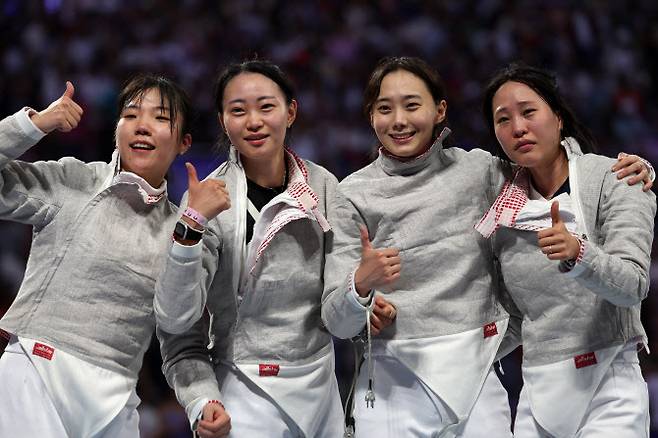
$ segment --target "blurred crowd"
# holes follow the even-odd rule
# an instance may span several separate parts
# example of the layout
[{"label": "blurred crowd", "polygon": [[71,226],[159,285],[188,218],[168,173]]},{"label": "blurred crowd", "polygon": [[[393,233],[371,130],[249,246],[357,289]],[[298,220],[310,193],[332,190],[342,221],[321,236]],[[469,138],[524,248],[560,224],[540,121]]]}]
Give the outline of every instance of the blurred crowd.
[{"label": "blurred crowd", "polygon": [[[39,110],[61,95],[68,79],[76,86],[75,100],[86,110],[81,125],[70,134],[52,134],[25,155],[25,160],[54,159],[70,154],[86,161],[109,160],[113,147],[113,128],[116,120],[115,97],[123,81],[137,71],[151,71],[173,76],[190,94],[198,114],[192,151],[186,156],[204,176],[222,160],[215,146],[219,131],[213,101],[213,81],[219,69],[228,62],[263,57],[277,62],[296,84],[300,111],[291,136],[291,146],[302,156],[322,164],[341,178],[369,162],[377,142],[361,109],[361,96],[366,80],[379,58],[390,55],[422,56],[439,70],[448,88],[448,113],[453,145],[488,148],[492,141],[479,114],[482,86],[495,70],[516,59],[555,70],[561,87],[581,119],[592,129],[603,154],[614,156],[620,151],[640,154],[658,166],[658,5],[650,0],[621,2],[560,0],[540,1],[482,0],[443,1],[361,0],[224,0],[3,0],[0,4],[0,108],[4,117],[27,105]],[[139,384],[143,437],[189,437],[188,422],[160,374],[158,348],[154,343],[146,358]],[[0,316],[11,303],[20,285],[31,238],[28,227],[0,221]],[[658,300],[654,286],[642,314],[654,351],[658,351]],[[658,358],[642,353],[643,370],[648,383],[658,426]],[[168,182],[173,200],[178,201],[187,184],[182,160],[175,163]],[[519,383],[518,354],[503,361],[504,379],[514,399]],[[340,344],[337,369],[343,383],[347,381],[351,366],[347,346]],[[658,269],[653,269],[654,284],[658,286]]]}]

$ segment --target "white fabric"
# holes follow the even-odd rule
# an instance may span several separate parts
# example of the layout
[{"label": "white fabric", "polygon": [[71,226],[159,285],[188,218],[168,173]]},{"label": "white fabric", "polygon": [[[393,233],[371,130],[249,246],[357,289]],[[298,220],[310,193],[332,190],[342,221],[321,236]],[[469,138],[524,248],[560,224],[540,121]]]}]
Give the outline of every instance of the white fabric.
[{"label": "white fabric", "polygon": [[360,373],[354,400],[355,438],[372,437],[390,438],[405,437],[445,437],[478,438],[485,436],[489,438],[511,438],[511,416],[507,394],[492,368],[488,373],[481,391],[467,421],[457,424],[457,419],[441,398],[437,395],[410,370],[395,358],[388,356],[379,356],[375,363],[377,395],[373,408],[368,408],[364,402],[368,381],[367,373]]},{"label": "white fabric", "polygon": [[[279,365],[278,376],[259,376],[259,364],[246,364],[234,365],[237,369],[263,392],[304,432],[306,437],[331,436],[342,437],[343,429],[343,412],[339,400],[337,384],[334,378],[334,360],[333,347],[325,355],[316,361],[302,365]],[[224,384],[220,382],[220,391],[223,395],[223,401],[228,411],[228,406],[240,402],[240,396],[232,401],[225,391]],[[260,422],[264,416],[258,415]],[[255,414],[251,412],[252,422]],[[328,389],[327,382],[332,382]]]},{"label": "white fabric", "polygon": [[68,438],[67,433],[44,385],[36,370],[17,342],[15,341],[7,346],[4,353],[0,359],[0,436],[9,437]]},{"label": "white fabric", "polygon": [[36,341],[25,338],[19,338],[19,342],[24,352],[32,363],[48,391],[50,398],[70,436],[94,436],[103,430],[122,410],[131,396],[135,397],[136,380],[91,364],[56,348],[51,360],[32,354]]},{"label": "white fabric", "polygon": [[[381,354],[383,345],[387,354],[396,358],[414,372],[432,391],[440,396],[459,421],[466,419],[474,404],[492,364],[508,324],[508,318],[496,322],[497,334],[486,338],[483,335],[483,327],[460,333],[432,338],[393,340],[382,342],[373,341],[373,355]],[[376,384],[375,395],[380,387]]]},{"label": "white fabric", "polygon": [[598,437],[648,437],[649,418],[648,391],[640,370],[635,343],[596,351],[598,364],[576,370],[572,360],[535,368],[529,381],[527,369],[523,369],[525,385],[520,396],[515,425],[515,437],[523,438],[538,437],[577,437],[581,438]]},{"label": "white fabric", "polygon": [[36,142],[40,141],[44,137],[48,134],[43,132],[34,124],[29,116],[30,112],[35,111],[30,108],[26,107],[20,111],[15,114],[15,119],[24,134],[31,138]]},{"label": "white fabric", "polygon": [[[0,410],[0,436],[52,438],[78,437],[139,438],[139,416],[136,408],[140,401],[134,390],[130,392],[128,402],[123,404],[118,413],[108,422],[92,430],[88,427],[95,414],[95,407],[85,404],[85,400],[75,398],[80,394],[73,391],[68,391],[68,402],[76,408],[70,424],[65,429],[61,412],[56,406],[56,402],[35,365],[36,359],[47,360],[26,353],[23,340],[19,341],[13,336],[0,361],[0,398],[2,402]],[[107,385],[99,379],[107,376],[90,376],[82,369],[83,378],[93,378],[87,382],[87,386],[97,388],[99,384],[103,387]],[[58,358],[57,362],[62,366],[61,351],[55,350],[52,361]],[[77,367],[81,365],[69,362],[69,366],[73,365]],[[77,372],[80,368],[70,368],[69,373],[73,369]],[[83,367],[90,366],[83,362]],[[90,387],[87,392],[93,392]]]},{"label": "white fabric", "polygon": [[249,213],[254,220],[254,222],[258,221],[260,214],[259,210],[258,210],[250,199],[247,199],[247,209]]},{"label": "white fabric", "polygon": [[[357,437],[360,430],[368,430],[368,436],[380,436],[369,429],[375,423],[384,423],[376,430],[386,436],[429,436],[433,433],[439,433],[442,428],[450,427],[442,433],[457,433],[473,408],[489,374],[492,363],[508,324],[508,318],[496,322],[497,334],[486,338],[482,327],[460,333],[432,338],[382,341],[377,339],[372,343],[375,376],[373,388],[375,393],[374,409],[367,409],[364,399],[368,386],[367,372],[360,373],[355,395],[355,416]],[[496,423],[505,425],[498,436],[504,436],[509,429],[509,414]],[[492,412],[500,413],[499,407],[491,407]],[[416,401],[423,394],[425,402]],[[510,410],[503,404],[502,409]],[[494,434],[498,431],[488,430]]]}]

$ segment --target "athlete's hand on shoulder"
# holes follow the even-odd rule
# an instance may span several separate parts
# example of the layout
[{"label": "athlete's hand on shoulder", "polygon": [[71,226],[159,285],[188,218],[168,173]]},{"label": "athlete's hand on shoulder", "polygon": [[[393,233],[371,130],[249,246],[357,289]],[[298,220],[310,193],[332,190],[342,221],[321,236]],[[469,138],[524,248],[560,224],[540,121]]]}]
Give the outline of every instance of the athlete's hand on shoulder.
[{"label": "athlete's hand on shoulder", "polygon": [[561,218],[559,212],[559,201],[554,201],[551,206],[552,227],[538,232],[538,243],[542,252],[547,255],[548,259],[553,260],[575,260],[580,252],[580,241],[569,232]]},{"label": "athlete's hand on shoulder", "polygon": [[211,401],[204,406],[202,418],[197,425],[197,433],[202,438],[220,438],[227,437],[231,428],[231,421],[229,416],[226,412],[223,405],[217,401]]},{"label": "athlete's hand on shoulder", "polygon": [[380,332],[393,323],[397,315],[396,307],[380,295],[374,296],[374,305],[370,319],[371,331],[374,336],[378,335]]},{"label": "athlete's hand on shoulder", "polygon": [[370,242],[367,228],[361,225],[360,229],[362,252],[361,260],[359,266],[356,271],[354,279],[357,293],[363,297],[367,296],[372,289],[389,284],[395,281],[400,277],[401,265],[401,260],[399,256],[399,250],[393,248],[375,249]]},{"label": "athlete's hand on shoulder", "polygon": [[634,175],[627,180],[628,185],[634,185],[639,183],[643,183],[643,191],[647,191],[652,188],[653,184],[647,162],[637,155],[630,155],[622,152],[618,154],[617,163],[612,167],[612,171],[616,172],[618,180],[630,175]]},{"label": "athlete's hand on shoulder", "polygon": [[211,220],[223,211],[229,209],[231,205],[228,190],[224,181],[216,179],[207,179],[203,181],[199,181],[195,167],[189,162],[185,163],[188,174],[188,206],[202,214],[207,220]]},{"label": "athlete's hand on shoulder", "polygon": [[65,90],[62,96],[53,102],[45,109],[32,115],[31,119],[35,126],[45,133],[49,133],[55,130],[66,132],[70,131],[76,127],[80,121],[83,111],[81,107],[72,99],[75,91],[73,84],[67,80]]}]

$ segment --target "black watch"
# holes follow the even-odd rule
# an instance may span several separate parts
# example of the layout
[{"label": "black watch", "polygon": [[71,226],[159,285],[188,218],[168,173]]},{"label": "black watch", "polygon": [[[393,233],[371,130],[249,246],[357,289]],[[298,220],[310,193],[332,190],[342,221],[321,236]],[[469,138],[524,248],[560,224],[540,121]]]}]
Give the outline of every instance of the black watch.
[{"label": "black watch", "polygon": [[205,230],[199,230],[195,229],[182,220],[179,220],[175,225],[174,234],[175,238],[179,240],[185,240],[200,241],[202,237]]}]

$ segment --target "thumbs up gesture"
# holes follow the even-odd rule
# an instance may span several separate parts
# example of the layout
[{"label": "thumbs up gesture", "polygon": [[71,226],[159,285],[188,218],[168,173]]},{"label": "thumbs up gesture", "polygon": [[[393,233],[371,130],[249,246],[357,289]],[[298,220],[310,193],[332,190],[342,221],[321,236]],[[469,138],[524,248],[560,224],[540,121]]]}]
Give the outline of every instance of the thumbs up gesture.
[{"label": "thumbs up gesture", "polygon": [[372,289],[392,283],[400,277],[401,263],[398,250],[393,248],[375,249],[370,242],[367,228],[361,225],[360,230],[361,244],[362,250],[361,261],[355,273],[354,277],[356,289],[358,294],[363,297],[367,296]]},{"label": "thumbs up gesture", "polygon": [[580,244],[577,238],[572,235],[567,229],[559,214],[559,201],[554,201],[551,206],[551,211],[552,227],[538,232],[538,241],[540,249],[551,260],[571,260],[576,259],[580,250]]},{"label": "thumbs up gesture", "polygon": [[83,113],[82,108],[72,100],[75,90],[73,85],[70,81],[66,81],[66,89],[60,98],[51,103],[47,108],[31,116],[31,119],[35,126],[45,133],[49,133],[54,130],[58,130],[62,132],[68,132],[77,127]]},{"label": "thumbs up gesture", "polygon": [[217,179],[208,179],[203,181],[199,181],[195,167],[190,162],[185,163],[188,174],[188,206],[199,212],[209,220],[215,217],[221,212],[230,208],[230,198],[225,182]]}]

